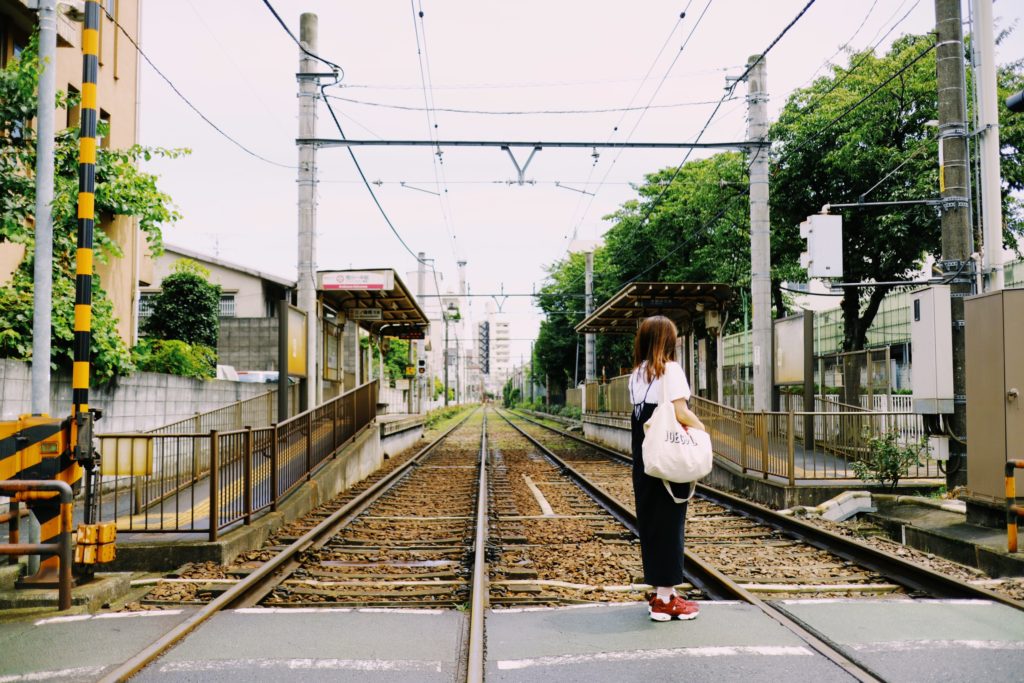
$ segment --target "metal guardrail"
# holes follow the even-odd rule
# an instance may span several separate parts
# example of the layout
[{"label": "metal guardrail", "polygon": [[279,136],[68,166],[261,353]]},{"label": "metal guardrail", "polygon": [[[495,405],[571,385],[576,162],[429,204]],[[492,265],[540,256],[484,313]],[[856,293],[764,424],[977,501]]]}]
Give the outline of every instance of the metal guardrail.
[{"label": "metal guardrail", "polygon": [[376,419],[377,381],[372,381],[276,425],[187,433],[105,434],[100,436],[101,465],[99,507],[101,520],[116,521],[119,531],[142,533],[206,533],[213,541],[224,528],[240,522],[248,524],[257,512],[276,509],[279,502],[309,477],[320,465]]},{"label": "metal guardrail", "polygon": [[59,520],[60,528],[56,543],[20,543],[18,536],[18,522],[20,515],[17,502],[12,503],[8,521],[10,525],[9,539],[10,543],[0,545],[0,556],[36,555],[57,556],[59,561],[58,576],[58,609],[62,611],[70,609],[72,601],[72,518],[73,496],[72,489],[66,482],[54,480],[2,480],[0,484],[0,493],[14,494],[12,500],[17,501],[19,496],[30,497],[52,496],[59,498],[60,509]]},{"label": "metal guardrail", "polygon": [[[255,427],[269,426],[277,420],[277,389],[272,389],[266,393],[205,412],[147,431],[154,434],[193,433],[206,433],[212,430],[236,429],[247,425]],[[296,413],[299,402],[299,384],[289,385],[289,414]]]}]

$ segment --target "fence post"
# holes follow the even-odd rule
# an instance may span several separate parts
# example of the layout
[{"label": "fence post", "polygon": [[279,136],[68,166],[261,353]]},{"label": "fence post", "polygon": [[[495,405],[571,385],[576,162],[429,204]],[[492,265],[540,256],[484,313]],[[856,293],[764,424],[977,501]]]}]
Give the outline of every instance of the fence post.
[{"label": "fence post", "polygon": [[795,424],[793,407],[791,403],[787,415],[787,473],[790,487],[795,485]]},{"label": "fence post", "polygon": [[332,446],[333,444],[332,450],[335,454],[340,444],[338,437],[338,426],[339,422],[338,415],[338,406],[340,401],[336,399],[331,401],[332,409]]},{"label": "fence post", "polygon": [[312,463],[312,446],[313,442],[312,433],[312,410],[308,410],[306,413],[306,479],[309,480],[311,475]]},{"label": "fence post", "polygon": [[763,478],[768,479],[769,466],[768,465],[769,452],[768,417],[765,411],[761,411],[759,415],[759,427],[757,431],[760,437],[761,445],[761,466]]},{"label": "fence post", "polygon": [[219,438],[217,430],[210,431],[210,464],[209,487],[209,541],[216,541],[218,536],[219,474]]},{"label": "fence post", "polygon": [[243,481],[244,489],[243,494],[244,516],[244,523],[247,525],[251,523],[253,502],[253,478],[252,468],[253,446],[253,432],[252,427],[247,425],[245,428],[243,454],[244,459],[243,468]]},{"label": "fence post", "polygon": [[742,473],[746,473],[748,469],[747,436],[747,429],[746,412],[742,410],[738,410],[739,434],[740,462]]},{"label": "fence post", "polygon": [[271,511],[277,511],[279,482],[278,461],[279,444],[278,439],[278,427],[276,422],[271,425],[272,429],[271,455],[270,453],[271,464]]}]

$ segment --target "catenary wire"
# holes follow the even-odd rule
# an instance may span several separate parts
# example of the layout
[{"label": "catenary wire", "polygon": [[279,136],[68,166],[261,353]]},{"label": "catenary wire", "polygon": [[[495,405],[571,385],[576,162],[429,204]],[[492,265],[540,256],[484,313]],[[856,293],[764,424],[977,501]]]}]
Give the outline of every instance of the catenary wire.
[{"label": "catenary wire", "polygon": [[[430,111],[470,115],[499,116],[563,115],[582,115],[640,111],[646,109],[669,109],[717,104],[717,100],[705,100],[656,105],[578,109],[518,110],[487,110],[445,107],[433,107]],[[369,101],[335,95],[330,95],[331,99],[342,101],[358,105],[408,111],[427,111],[428,109],[424,107]]]},{"label": "catenary wire", "polygon": [[171,80],[157,67],[136,41],[120,23],[108,14],[107,15],[143,59],[183,102],[206,123],[224,138],[249,155],[259,160],[277,167],[292,169],[298,168],[296,166],[278,162],[263,156],[249,148],[226,132],[215,123],[187,98]]},{"label": "catenary wire", "polygon": [[294,34],[273,6],[269,0],[261,0],[287,34],[303,53],[312,58],[332,68],[338,75],[339,80],[344,77],[344,70],[341,66],[314,53],[308,50]]}]

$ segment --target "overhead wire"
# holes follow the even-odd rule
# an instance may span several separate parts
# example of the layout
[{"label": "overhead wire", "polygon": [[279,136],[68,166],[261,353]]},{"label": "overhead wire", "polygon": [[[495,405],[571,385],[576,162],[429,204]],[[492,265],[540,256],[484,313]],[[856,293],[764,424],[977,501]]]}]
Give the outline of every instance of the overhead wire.
[{"label": "overhead wire", "polygon": [[273,6],[269,0],[261,0],[287,34],[305,55],[328,66],[337,73],[339,81],[344,78],[344,69],[338,64],[308,50],[295,35]]},{"label": "overhead wire", "polygon": [[487,110],[445,107],[434,107],[430,109],[414,106],[363,100],[335,95],[330,95],[332,99],[359,105],[407,111],[430,111],[472,115],[495,116],[567,115],[583,115],[640,111],[646,109],[667,109],[709,105],[715,104],[717,100],[694,101],[657,105],[576,109],[520,110]]},{"label": "overhead wire", "polygon": [[[707,12],[713,0],[708,1],[680,48],[675,54],[662,77],[648,99],[625,139],[630,140],[651,107],[655,98],[663,86]],[[576,222],[575,217],[586,195],[581,195],[573,214],[572,240],[574,239],[590,211],[597,196],[621,155],[623,150],[619,150],[605,171],[597,185],[593,190],[589,201]],[[681,13],[679,18],[645,75],[641,83],[633,94],[627,107],[631,107],[665,50],[676,30],[682,23],[693,1],[689,0]],[[608,137],[609,142],[627,117],[625,111]],[[592,177],[597,164],[593,164],[589,178]],[[583,189],[587,191],[590,187],[589,179]]]},{"label": "overhead wire", "polygon": [[277,167],[295,170],[296,166],[278,162],[263,156],[251,149],[229,134],[215,123],[184,95],[178,87],[161,71],[124,27],[114,18],[114,17],[107,15],[143,59],[153,70],[190,109],[220,135],[247,154],[259,160]]}]

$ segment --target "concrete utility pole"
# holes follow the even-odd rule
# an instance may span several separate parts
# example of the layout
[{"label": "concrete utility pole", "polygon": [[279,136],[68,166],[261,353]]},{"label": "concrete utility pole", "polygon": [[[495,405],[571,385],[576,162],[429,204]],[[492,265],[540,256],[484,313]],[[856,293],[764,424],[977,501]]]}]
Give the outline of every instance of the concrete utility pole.
[{"label": "concrete utility pole", "polygon": [[[585,252],[585,313],[588,318],[593,311],[593,280],[594,250]],[[585,333],[585,375],[587,381],[596,381],[596,339],[594,333]]]},{"label": "concrete utility pole", "polygon": [[53,232],[51,206],[54,194],[56,75],[56,0],[39,0],[39,60],[41,68],[39,77],[36,133],[37,141],[35,217],[33,343],[31,373],[31,412],[37,415],[49,413],[50,390]]},{"label": "concrete utility pole", "polygon": [[972,42],[977,100],[980,157],[981,163],[980,193],[984,243],[983,256],[984,272],[988,277],[986,290],[992,291],[1004,289],[1003,220],[1001,202],[1000,140],[998,113],[992,0],[973,0],[973,12],[974,34]]},{"label": "concrete utility pole", "polygon": [[[426,308],[425,297],[426,274],[425,265],[426,259],[424,251],[417,254],[418,265],[417,274],[417,294],[420,306],[429,318],[429,313]],[[419,412],[423,412],[424,390],[427,380],[427,374],[420,375],[417,367],[417,374],[414,379],[415,379],[419,404]],[[425,348],[426,344],[426,340],[417,340],[416,347],[417,360],[426,358]]]},{"label": "concrete utility pole", "polygon": [[768,133],[766,63],[760,55],[752,55],[746,64],[755,64],[748,75],[748,140],[756,144],[750,147],[749,193],[751,248],[751,281],[753,316],[752,340],[753,351],[754,411],[771,411],[772,393],[773,347],[771,306],[769,186],[768,147],[759,145],[766,139]]},{"label": "concrete utility pole", "polygon": [[[935,0],[937,36],[936,58],[939,124],[941,216],[942,259],[939,263],[945,279],[951,279],[952,313],[954,412],[951,429],[960,439],[965,440],[966,422],[966,377],[965,358],[964,297],[973,293],[972,263],[970,259],[971,237],[969,226],[969,175],[967,151],[967,127],[965,107],[965,71],[960,0]],[[967,449],[956,438],[950,441],[950,457],[946,476],[949,489],[966,481],[966,468],[962,465]]]},{"label": "concrete utility pole", "polygon": [[[317,359],[318,339],[318,320],[316,296],[316,201],[315,197],[316,177],[316,153],[313,144],[298,144],[298,247],[297,280],[298,307],[306,313],[307,328],[306,341],[307,376],[300,388],[303,408],[311,408],[319,404],[319,376]],[[308,140],[316,136],[317,77],[317,62],[300,49],[299,76],[299,139]],[[318,16],[312,13],[303,13],[300,17],[300,42],[309,52],[316,53],[318,45]]]}]

